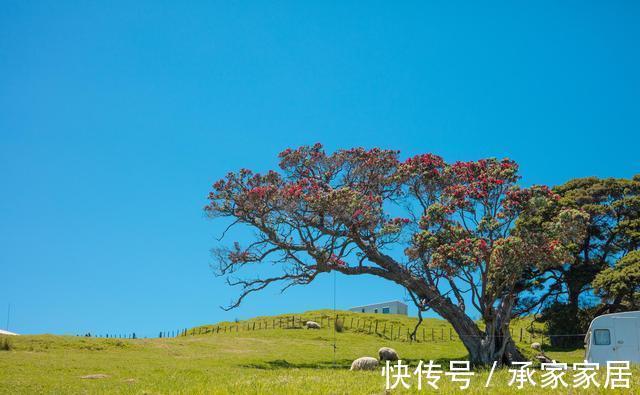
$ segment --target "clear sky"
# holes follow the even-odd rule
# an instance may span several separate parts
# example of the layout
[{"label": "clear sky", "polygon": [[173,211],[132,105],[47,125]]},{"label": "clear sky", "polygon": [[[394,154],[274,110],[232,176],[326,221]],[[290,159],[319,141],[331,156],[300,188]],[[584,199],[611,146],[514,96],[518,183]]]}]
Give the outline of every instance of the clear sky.
[{"label": "clear sky", "polygon": [[[277,167],[277,153],[288,147],[321,142],[330,150],[358,146],[400,149],[404,156],[433,151],[449,160],[469,160],[492,156],[515,158],[521,165],[523,184],[541,183],[554,185],[582,175],[629,177],[640,171],[638,151],[640,147],[640,2],[629,1],[433,2],[306,1],[302,2],[162,2],[158,1],[50,2],[3,1],[0,12],[0,327],[4,328],[7,304],[13,306],[9,329],[21,333],[136,333],[144,335],[221,320],[333,307],[330,276],[309,287],[291,289],[282,296],[275,287],[251,297],[238,309],[227,313],[217,308],[238,294],[211,274],[209,252],[224,224],[205,219],[201,211],[211,184],[229,171],[245,167],[261,171]],[[338,277],[338,308],[404,297],[401,289],[375,279]]]}]

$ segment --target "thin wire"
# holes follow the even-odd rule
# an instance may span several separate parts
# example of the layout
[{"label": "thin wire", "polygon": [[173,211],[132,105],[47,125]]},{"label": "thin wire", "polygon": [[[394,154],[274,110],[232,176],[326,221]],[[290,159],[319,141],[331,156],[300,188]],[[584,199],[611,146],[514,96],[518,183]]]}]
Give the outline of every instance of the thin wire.
[{"label": "thin wire", "polygon": [[333,343],[333,365],[335,369],[336,363],[336,328],[337,324],[336,305],[336,272],[334,269],[333,274],[333,310],[334,314]]}]

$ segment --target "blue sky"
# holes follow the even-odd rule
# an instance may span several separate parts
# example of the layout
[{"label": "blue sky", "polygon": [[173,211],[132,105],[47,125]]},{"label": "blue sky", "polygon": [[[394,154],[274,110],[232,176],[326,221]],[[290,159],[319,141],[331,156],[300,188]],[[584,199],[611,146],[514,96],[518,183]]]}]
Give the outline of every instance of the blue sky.
[{"label": "blue sky", "polygon": [[[205,219],[201,210],[211,184],[230,170],[246,167],[261,171],[277,167],[277,153],[288,147],[321,142],[330,150],[358,146],[400,149],[404,156],[433,151],[449,160],[470,160],[489,156],[514,158],[521,166],[523,184],[541,183],[554,185],[582,175],[629,177],[640,171],[638,158],[640,119],[639,3],[630,1],[528,2],[367,2],[175,2],[4,2],[0,10],[0,327],[4,328],[7,304],[12,306],[10,329],[20,333],[136,333],[144,335],[221,320],[332,307],[331,277],[281,295],[275,287],[249,298],[239,309],[225,313],[217,307],[238,294],[211,274],[209,252],[224,224]],[[401,289],[372,278],[338,278],[338,308],[404,297]]]}]

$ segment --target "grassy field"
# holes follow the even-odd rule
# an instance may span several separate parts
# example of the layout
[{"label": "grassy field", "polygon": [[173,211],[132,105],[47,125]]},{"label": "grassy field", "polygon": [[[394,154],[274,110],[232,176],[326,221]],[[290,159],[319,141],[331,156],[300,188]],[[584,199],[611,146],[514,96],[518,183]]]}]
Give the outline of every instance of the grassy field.
[{"label": "grassy field", "polygon": [[[412,343],[386,339],[362,329],[348,329],[336,335],[335,365],[333,345],[334,332],[331,327],[318,330],[292,329],[266,329],[251,331],[242,330],[184,336],[174,338],[126,340],[44,335],[11,337],[11,350],[0,352],[0,393],[23,394],[50,393],[116,393],[139,394],[195,393],[199,394],[218,393],[240,394],[253,393],[328,393],[369,394],[384,393],[385,382],[380,372],[352,372],[348,370],[352,360],[361,356],[375,356],[379,346],[390,346],[398,351],[402,359],[414,367],[419,360],[436,360],[448,366],[448,360],[466,360],[466,352],[459,340],[440,340]],[[455,393],[531,393],[531,387],[519,390],[506,386],[511,376],[506,369],[495,372],[490,389],[484,387],[489,372],[476,370],[469,389],[460,392],[446,376],[440,379],[440,391],[424,389],[420,392]],[[387,324],[410,325],[416,321],[407,317],[358,314],[341,312],[348,324],[351,317],[389,320]],[[563,351],[555,350],[546,354],[563,362],[579,362],[583,358],[584,350]],[[634,389],[640,385],[640,369],[633,371],[632,388],[619,393],[638,393]],[[594,391],[563,389],[555,393],[607,393],[613,391],[600,388]],[[425,327],[447,328],[446,322],[438,320],[426,320]],[[330,311],[316,311],[302,314],[303,318],[329,315]],[[398,392],[417,392],[417,379],[413,376],[406,381],[412,385],[411,390]],[[519,327],[530,327],[528,322],[514,323],[514,333],[519,333]],[[257,317],[254,322],[274,321],[275,317]],[[81,376],[103,374],[106,378],[82,379]],[[520,345],[529,352],[529,338]],[[553,393],[536,388],[536,393]],[[246,321],[238,325],[246,328]],[[221,323],[230,326],[236,323]]]}]

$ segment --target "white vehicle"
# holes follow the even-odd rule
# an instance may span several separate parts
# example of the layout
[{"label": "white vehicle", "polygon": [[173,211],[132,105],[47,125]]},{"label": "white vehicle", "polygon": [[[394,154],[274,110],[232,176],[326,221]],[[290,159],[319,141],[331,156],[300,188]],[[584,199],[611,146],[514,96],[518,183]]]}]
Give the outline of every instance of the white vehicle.
[{"label": "white vehicle", "polygon": [[585,338],[586,354],[585,358],[589,362],[605,363],[608,361],[629,361],[632,363],[640,363],[640,311],[618,313],[608,314],[597,317],[591,322]]}]

